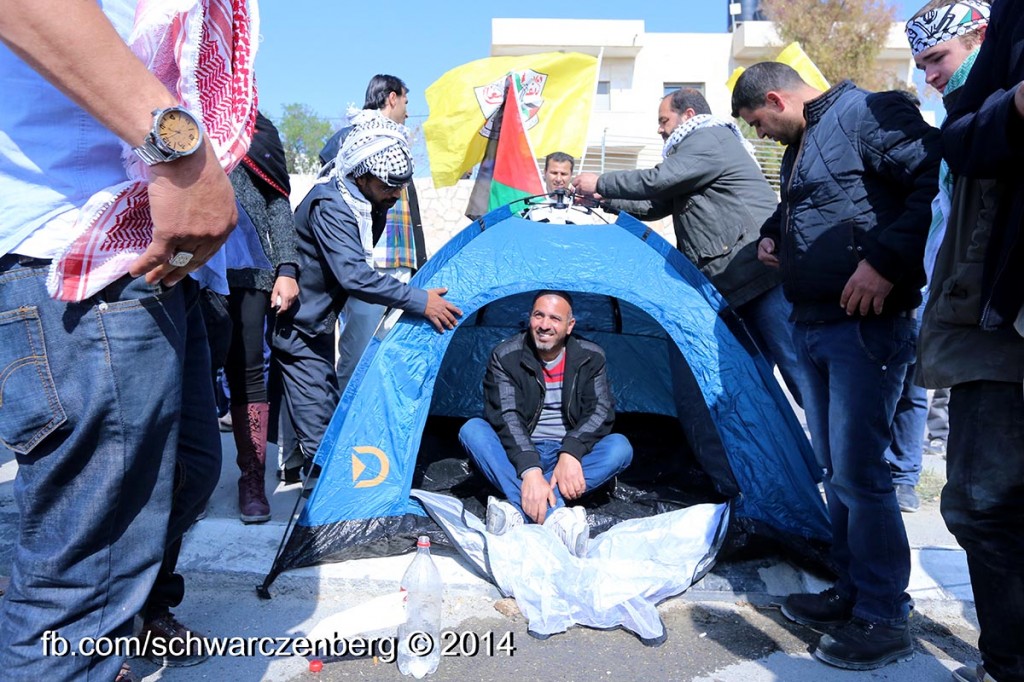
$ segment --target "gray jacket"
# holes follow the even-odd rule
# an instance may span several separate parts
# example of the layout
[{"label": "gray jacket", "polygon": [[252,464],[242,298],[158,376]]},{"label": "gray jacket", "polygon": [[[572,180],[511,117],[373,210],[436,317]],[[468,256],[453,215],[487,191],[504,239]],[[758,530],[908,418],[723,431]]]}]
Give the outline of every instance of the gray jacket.
[{"label": "gray jacket", "polygon": [[928,388],[943,388],[974,381],[993,381],[1019,383],[1024,379],[1024,341],[1011,326],[986,331],[981,325],[985,299],[983,274],[1000,201],[1007,201],[1009,182],[958,177],[955,181],[947,230],[938,253],[930,285],[930,293],[919,333],[916,382]]},{"label": "gray jacket", "polygon": [[651,169],[607,172],[598,179],[597,190],[615,208],[629,212],[642,220],[655,220],[672,214],[678,249],[711,281],[733,308],[746,303],[780,283],[780,274],[757,260],[757,244],[760,227],[775,210],[777,198],[760,169],[731,130],[724,127],[709,127],[695,130],[671,150],[664,161]]}]

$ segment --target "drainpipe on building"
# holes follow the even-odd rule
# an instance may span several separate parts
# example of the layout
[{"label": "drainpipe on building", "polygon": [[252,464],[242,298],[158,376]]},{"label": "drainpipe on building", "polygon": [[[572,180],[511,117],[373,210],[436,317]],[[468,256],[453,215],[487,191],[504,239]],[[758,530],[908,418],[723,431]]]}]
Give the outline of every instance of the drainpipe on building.
[{"label": "drainpipe on building", "polygon": [[605,170],[606,154],[606,141],[608,128],[606,127],[602,130],[601,151],[601,174],[604,174]]}]

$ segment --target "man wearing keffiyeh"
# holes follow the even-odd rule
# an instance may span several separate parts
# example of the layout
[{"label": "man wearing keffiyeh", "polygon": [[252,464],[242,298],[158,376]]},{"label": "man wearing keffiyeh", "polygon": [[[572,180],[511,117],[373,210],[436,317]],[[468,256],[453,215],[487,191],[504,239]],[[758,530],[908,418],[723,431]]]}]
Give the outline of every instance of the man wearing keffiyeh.
[{"label": "man wearing keffiyeh", "polygon": [[[372,246],[371,266],[406,283],[425,260],[425,247],[418,201],[414,183],[410,182],[395,205],[388,210],[385,228]],[[340,392],[344,391],[362,354],[385,313],[385,308],[351,297],[343,310],[338,346],[337,372]],[[399,124],[404,124],[408,117],[408,88],[400,78],[386,74],[377,74],[369,80],[364,99],[363,111],[373,111]],[[350,120],[349,125],[336,132],[320,151],[320,159],[324,167],[320,174],[330,172],[345,138],[352,129]],[[349,119],[362,113],[354,109],[350,109]]]},{"label": "man wearing keffiyeh", "polygon": [[958,69],[947,66],[928,83],[944,87],[944,103],[949,114],[943,126],[943,165],[935,217],[926,252],[929,275],[928,296],[919,342],[918,379],[926,387],[950,386],[947,462],[947,483],[942,492],[941,509],[946,525],[966,552],[979,628],[980,665],[960,668],[952,676],[959,682],[1024,681],[1024,497],[1020,494],[1024,473],[1024,363],[1021,229],[1024,225],[1024,186],[1020,172],[1024,147],[1024,64],[1019,58],[1024,41],[1024,19],[1019,2],[997,0],[991,10],[973,0],[952,3],[932,3],[909,22],[907,31],[918,63],[930,77],[950,61],[964,60]]},{"label": "man wearing keffiyeh", "polygon": [[797,375],[801,372],[792,341],[791,307],[784,297],[778,272],[758,261],[756,244],[760,226],[774,211],[778,201],[754,157],[753,147],[744,137],[734,121],[714,116],[704,96],[696,89],[683,88],[665,96],[658,109],[658,132],[664,140],[663,162],[650,169],[579,174],[572,182],[579,191],[601,195],[615,209],[626,211],[645,221],[672,215],[677,247],[712,283],[742,319],[769,364],[777,364],[784,381],[798,403],[802,402]]},{"label": "man wearing keffiyeh", "polygon": [[424,317],[441,333],[454,328],[462,310],[442,298],[447,289],[418,289],[372,269],[368,257],[383,228],[387,209],[393,205],[413,175],[413,163],[403,126],[372,111],[364,111],[352,119],[353,126],[339,150],[334,167],[316,184],[296,210],[296,230],[298,238],[300,295],[297,304],[279,319],[274,335],[274,355],[281,371],[285,401],[301,447],[307,472],[340,397],[334,365],[334,327],[339,314],[350,296]]},{"label": "man wearing keffiyeh", "polygon": [[[152,585],[167,545],[185,533],[217,484],[221,454],[215,418],[206,334],[196,304],[197,286],[185,277],[209,259],[226,240],[237,219],[232,189],[224,170],[245,153],[256,107],[252,76],[257,16],[255,3],[244,0],[114,0],[68,3],[45,0],[10,0],[0,18],[0,82],[5,99],[0,111],[0,367],[5,367],[0,406],[0,442],[18,454],[16,493],[20,519],[9,588],[0,608],[0,667],[4,679],[131,679],[122,655],[49,655],[39,647],[46,633],[59,634],[74,654],[85,638],[126,639]],[[194,125],[187,155],[177,157],[155,146],[149,135],[169,111]]]}]

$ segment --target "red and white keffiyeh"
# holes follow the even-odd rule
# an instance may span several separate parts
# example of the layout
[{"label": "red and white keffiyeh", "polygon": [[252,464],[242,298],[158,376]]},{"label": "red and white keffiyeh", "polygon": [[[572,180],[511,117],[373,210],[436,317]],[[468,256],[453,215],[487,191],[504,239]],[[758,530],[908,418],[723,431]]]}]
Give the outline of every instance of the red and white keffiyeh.
[{"label": "red and white keffiyeh", "polygon": [[[253,69],[258,31],[257,0],[139,0],[129,47],[190,112],[201,113],[205,131],[226,172],[234,168],[247,151],[253,133],[257,104]],[[122,143],[122,160],[129,180],[95,193],[80,210],[75,225],[76,237],[62,256],[54,261],[47,282],[49,294],[60,301],[80,301],[93,295],[128,272],[129,265],[145,251],[152,239],[153,228],[148,198],[146,165],[135,155],[129,144]]]}]

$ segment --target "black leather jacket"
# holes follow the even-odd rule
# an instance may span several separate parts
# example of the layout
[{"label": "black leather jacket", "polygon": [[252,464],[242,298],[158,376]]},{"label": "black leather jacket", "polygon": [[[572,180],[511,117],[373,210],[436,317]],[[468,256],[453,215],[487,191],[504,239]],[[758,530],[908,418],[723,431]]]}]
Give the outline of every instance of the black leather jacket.
[{"label": "black leather jacket", "polygon": [[[484,379],[485,417],[498,435],[505,450],[519,475],[529,468],[540,466],[539,454],[532,443],[531,435],[539,420],[545,392],[542,366],[528,337],[528,331],[524,331],[498,345],[491,355]],[[568,431],[562,442],[562,450],[581,460],[606,435],[610,434],[614,421],[614,401],[607,375],[604,351],[596,344],[571,336],[567,338],[562,399],[562,412]]]}]

